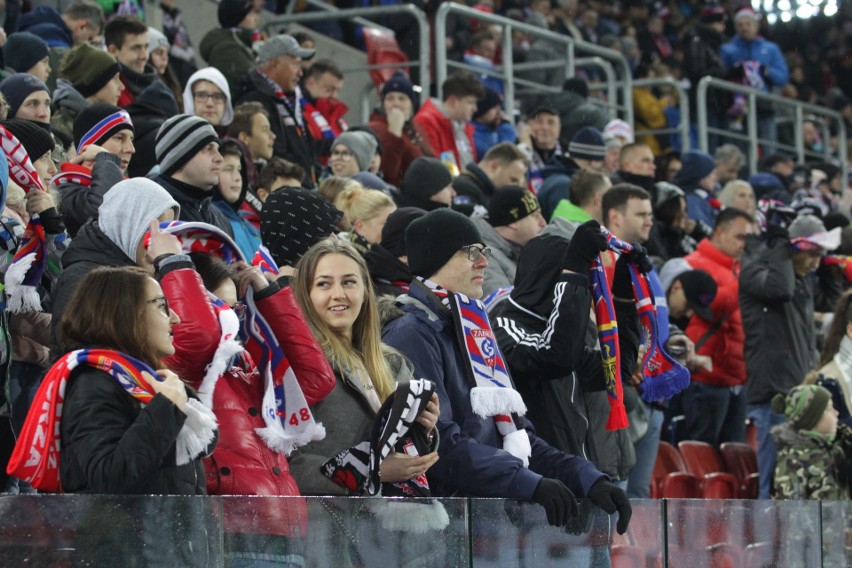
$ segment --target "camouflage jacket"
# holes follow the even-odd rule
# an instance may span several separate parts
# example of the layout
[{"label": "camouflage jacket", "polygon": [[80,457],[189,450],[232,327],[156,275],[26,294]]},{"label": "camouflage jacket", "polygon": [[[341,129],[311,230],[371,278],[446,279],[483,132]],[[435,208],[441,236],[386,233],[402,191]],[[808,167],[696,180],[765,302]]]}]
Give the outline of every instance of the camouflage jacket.
[{"label": "camouflage jacket", "polygon": [[777,448],[777,457],[773,493],[774,499],[799,499],[844,500],[849,498],[848,486],[840,481],[840,471],[847,459],[838,438],[830,442],[823,438],[793,429],[788,422],[772,428],[772,432]]}]

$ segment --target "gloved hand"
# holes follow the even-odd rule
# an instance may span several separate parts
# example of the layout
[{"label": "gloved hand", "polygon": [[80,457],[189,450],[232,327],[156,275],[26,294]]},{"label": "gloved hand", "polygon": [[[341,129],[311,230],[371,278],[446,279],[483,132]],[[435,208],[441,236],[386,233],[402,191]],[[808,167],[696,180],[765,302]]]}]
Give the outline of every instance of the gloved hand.
[{"label": "gloved hand", "polygon": [[632,251],[621,255],[616,263],[612,288],[613,295],[620,298],[627,299],[634,297],[633,288],[633,284],[629,269],[629,264],[635,263],[639,270],[646,274],[654,268],[653,264],[647,254],[646,248],[634,242]]},{"label": "gloved hand", "polygon": [[601,231],[600,224],[595,220],[589,220],[577,228],[567,249],[563,263],[563,269],[582,274],[588,274],[590,266],[595,259],[599,256],[600,252],[606,250],[607,242]]},{"label": "gloved hand", "polygon": [[581,499],[579,502],[579,516],[569,518],[565,526],[565,532],[569,534],[576,535],[586,534],[591,531],[594,514],[598,509],[589,499]]},{"label": "gloved hand", "polygon": [[559,480],[547,478],[542,478],[532,497],[533,501],[543,506],[546,512],[548,523],[552,526],[564,527],[570,517],[576,517],[579,513],[578,504],[572,492]]},{"label": "gloved hand", "polygon": [[765,236],[766,242],[770,247],[774,246],[777,241],[787,241],[790,239],[788,230],[784,226],[776,224],[771,224],[766,227]]},{"label": "gloved hand", "polygon": [[589,490],[588,498],[601,508],[608,514],[612,514],[617,511],[619,516],[616,528],[619,534],[624,534],[628,527],[632,514],[632,508],[626,494],[604,478],[600,478]]}]

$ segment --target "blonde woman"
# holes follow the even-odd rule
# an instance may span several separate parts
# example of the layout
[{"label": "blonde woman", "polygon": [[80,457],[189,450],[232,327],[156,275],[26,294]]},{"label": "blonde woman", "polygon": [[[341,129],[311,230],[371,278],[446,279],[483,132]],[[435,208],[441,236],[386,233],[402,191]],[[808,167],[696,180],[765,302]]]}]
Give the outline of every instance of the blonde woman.
[{"label": "blonde woman", "polygon": [[[318,188],[317,193],[326,200],[338,209],[342,211],[342,194],[348,190],[363,189],[363,186],[358,182],[349,178],[335,176],[331,176],[321,181]],[[351,225],[345,214],[338,224],[341,231],[350,231]]]},{"label": "blonde woman", "polygon": [[382,239],[382,231],[389,215],[395,211],[397,207],[389,196],[381,191],[361,188],[354,188],[343,191],[339,197],[339,207],[349,221],[351,228],[349,232],[342,235],[360,248],[368,249],[371,245],[380,243]]},{"label": "blonde woman", "polygon": [[748,182],[741,180],[734,180],[726,183],[719,196],[719,201],[727,208],[736,208],[744,211],[753,217],[757,210],[757,205],[754,191],[752,187]]},{"label": "blonde woman", "polygon": [[[413,379],[411,364],[399,353],[381,343],[380,325],[375,296],[365,262],[354,246],[340,239],[330,238],[319,242],[306,252],[297,266],[293,285],[296,297],[312,330],[335,372],[336,384],[330,394],[312,407],[316,420],[326,427],[326,439],[305,445],[290,456],[290,468],[303,495],[347,495],[349,491],[325,477],[319,470],[323,464],[340,452],[369,439],[375,417],[382,403],[396,389],[396,384]],[[381,482],[404,482],[424,473],[437,461],[436,441],[433,437],[431,453],[421,456],[392,453],[380,465]],[[439,413],[437,396],[433,396],[426,409],[417,417],[416,424],[432,437]]]}]

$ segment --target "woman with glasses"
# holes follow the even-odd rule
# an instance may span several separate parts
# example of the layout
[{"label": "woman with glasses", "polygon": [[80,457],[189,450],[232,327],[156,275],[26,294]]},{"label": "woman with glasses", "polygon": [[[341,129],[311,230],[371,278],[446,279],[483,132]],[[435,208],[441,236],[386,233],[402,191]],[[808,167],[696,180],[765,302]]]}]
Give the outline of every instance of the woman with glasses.
[{"label": "woman with glasses", "polygon": [[184,113],[198,116],[208,121],[216,130],[221,138],[227,134],[227,126],[233,121],[233,109],[230,91],[227,80],[219,70],[213,67],[207,67],[197,71],[190,76],[183,93]]},{"label": "woman with glasses", "polygon": [[[314,415],[325,426],[326,438],[303,446],[291,455],[290,467],[304,495],[348,495],[350,490],[333,482],[321,473],[321,466],[340,452],[369,439],[376,414],[384,400],[394,391],[397,385],[413,378],[411,365],[402,355],[382,343],[377,303],[366,265],[362,257],[352,245],[340,239],[329,238],[319,242],[306,252],[297,266],[294,285],[296,297],[313,332],[335,372],[336,383],[330,394],[312,407]],[[437,460],[437,437],[432,435],[440,412],[436,395],[416,420],[415,427],[422,428],[432,442],[433,452],[422,456],[410,456],[393,452],[379,466],[382,483],[405,482],[425,473]]]},{"label": "woman with glasses", "polygon": [[[181,320],[170,307],[159,284],[143,270],[133,267],[103,267],[90,272],[81,282],[61,320],[61,340],[65,350],[89,349],[108,350],[108,357],[120,362],[120,356],[132,357],[157,373],[155,377],[144,367],[129,364],[126,376],[140,375],[144,382],[133,391],[125,384],[131,379],[119,377],[106,366],[80,365],[70,373],[64,394],[60,425],[61,436],[60,475],[62,490],[67,493],[204,495],[205,491],[202,458],[213,446],[215,422],[197,401],[178,376],[164,365],[163,360],[174,354],[173,329]],[[196,440],[195,451],[186,450],[189,438]],[[147,398],[138,395],[140,389],[148,392]],[[207,421],[197,421],[203,413]]]}]

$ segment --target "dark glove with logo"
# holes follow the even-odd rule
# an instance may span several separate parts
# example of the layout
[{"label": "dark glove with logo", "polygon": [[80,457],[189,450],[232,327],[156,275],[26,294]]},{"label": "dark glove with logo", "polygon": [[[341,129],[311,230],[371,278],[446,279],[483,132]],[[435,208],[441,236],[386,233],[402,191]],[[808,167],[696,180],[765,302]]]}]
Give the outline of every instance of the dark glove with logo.
[{"label": "dark glove with logo", "polygon": [[632,508],[626,494],[604,478],[600,478],[589,490],[589,499],[604,510],[608,514],[619,513],[617,525],[617,530],[619,534],[624,534],[628,527],[632,514]]},{"label": "dark glove with logo", "polygon": [[532,497],[533,501],[543,506],[546,512],[548,523],[552,526],[562,527],[566,525],[570,517],[576,517],[579,513],[578,504],[572,492],[559,480],[546,478],[542,478]]},{"label": "dark glove with logo", "polygon": [[601,231],[600,224],[595,220],[590,220],[578,227],[572,237],[563,262],[563,268],[579,274],[588,274],[590,266],[602,251],[606,250],[607,242]]}]

